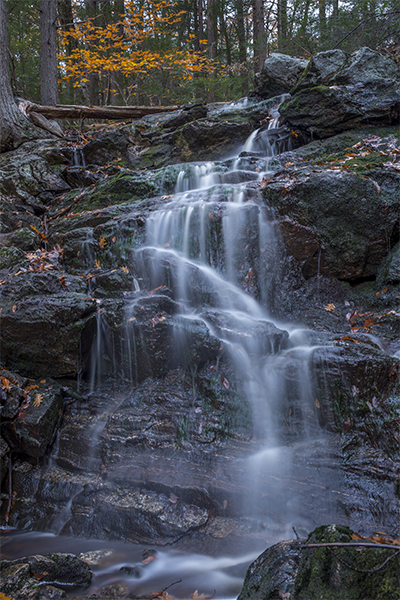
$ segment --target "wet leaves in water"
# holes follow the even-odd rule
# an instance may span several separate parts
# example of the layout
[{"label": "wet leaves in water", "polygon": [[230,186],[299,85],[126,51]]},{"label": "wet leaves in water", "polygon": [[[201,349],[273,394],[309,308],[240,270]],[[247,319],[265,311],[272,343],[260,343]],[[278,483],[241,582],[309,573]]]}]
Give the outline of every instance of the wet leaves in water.
[{"label": "wet leaves in water", "polygon": [[203,594],[199,594],[197,589],[193,594],[192,592],[191,599],[194,600],[210,600],[214,597],[215,593],[214,594],[213,596],[208,595],[201,593]]}]

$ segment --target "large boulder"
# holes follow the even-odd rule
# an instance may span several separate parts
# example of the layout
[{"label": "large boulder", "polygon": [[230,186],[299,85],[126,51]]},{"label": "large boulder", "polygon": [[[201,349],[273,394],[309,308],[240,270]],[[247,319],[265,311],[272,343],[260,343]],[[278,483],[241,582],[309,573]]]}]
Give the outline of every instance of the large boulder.
[{"label": "large boulder", "polygon": [[290,126],[299,130],[308,140],[313,137],[322,138],[370,123],[388,125],[397,123],[400,116],[400,70],[394,61],[368,48],[361,48],[356,54],[344,60],[345,56],[338,50],[322,53],[315,56],[298,84],[294,89],[292,97],[283,103],[280,108],[281,115],[285,118]]},{"label": "large boulder", "polygon": [[264,98],[269,98],[287,93],[295,86],[308,64],[308,60],[294,57],[280,53],[272,53],[265,61],[262,70],[255,78],[254,94]]}]

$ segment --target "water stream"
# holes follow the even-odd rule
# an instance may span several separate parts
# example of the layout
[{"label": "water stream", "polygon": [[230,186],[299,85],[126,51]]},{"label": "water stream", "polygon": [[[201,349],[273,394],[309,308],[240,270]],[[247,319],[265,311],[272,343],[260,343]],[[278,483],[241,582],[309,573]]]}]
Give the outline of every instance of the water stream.
[{"label": "water stream", "polygon": [[[136,252],[134,259],[147,289],[169,288],[178,307],[179,323],[200,323],[220,344],[230,364],[238,392],[251,407],[253,438],[250,452],[222,458],[203,485],[209,495],[219,494],[217,480],[225,494],[221,504],[232,508],[232,514],[252,523],[262,534],[252,552],[227,548],[227,558],[212,558],[179,550],[160,551],[155,562],[144,566],[140,559],[142,548],[108,542],[78,541],[48,536],[35,537],[34,553],[40,552],[41,545],[67,551],[69,546],[82,552],[106,547],[114,551],[97,564],[95,583],[89,591],[96,591],[100,586],[121,580],[120,569],[128,563],[133,573],[121,579],[138,594],[165,587],[175,579],[185,578],[185,583],[176,589],[177,598],[197,589],[207,593],[217,590],[216,598],[231,598],[237,595],[247,565],[269,543],[292,535],[293,524],[303,533],[328,517],[334,518],[337,499],[335,465],[336,457],[319,425],[314,386],[313,354],[324,347],[324,339],[293,324],[279,322],[273,317],[279,283],[283,247],[273,211],[262,202],[258,182],[272,171],[274,156],[289,149],[289,135],[280,128],[276,106],[268,123],[251,135],[238,156],[225,161],[225,165],[208,162],[184,165],[177,177],[175,193],[147,218],[147,244]],[[113,396],[109,393],[106,400],[83,410],[81,431],[64,432],[64,438],[75,435],[78,448],[75,467],[81,471],[90,470],[98,482],[105,477],[101,464],[104,449],[103,430],[116,411],[125,406],[127,394]],[[126,309],[126,334],[121,352],[129,355],[129,364],[122,377],[134,386],[138,383],[137,347],[141,344],[140,331],[135,322],[141,294],[138,285]],[[89,392],[93,397],[101,384],[101,362],[105,356],[113,364],[116,350],[102,318],[102,306],[99,301]],[[64,501],[48,530],[65,535],[77,533],[71,520],[72,501],[88,484],[83,476],[72,476]],[[10,557],[21,552],[18,543],[24,540],[24,554],[28,553],[29,536],[16,533],[7,540],[5,549]],[[128,447],[122,469],[143,470],[143,482],[149,477],[145,459],[128,458]],[[190,477],[183,460],[176,458],[176,481],[182,486]],[[193,402],[190,412],[197,418],[203,410]],[[56,478],[57,463],[56,459],[50,466]],[[157,452],[149,449],[149,465]],[[91,528],[86,528],[82,535],[91,536]],[[42,499],[46,494],[45,485],[41,484]],[[324,507],[318,506],[323,495]]]}]

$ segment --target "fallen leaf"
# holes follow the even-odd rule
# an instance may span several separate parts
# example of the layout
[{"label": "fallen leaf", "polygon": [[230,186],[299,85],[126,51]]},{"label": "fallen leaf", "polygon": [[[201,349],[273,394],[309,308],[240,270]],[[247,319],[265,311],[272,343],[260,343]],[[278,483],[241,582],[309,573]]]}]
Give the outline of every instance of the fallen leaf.
[{"label": "fallen leaf", "polygon": [[325,310],[329,312],[334,311],[336,307],[335,306],[333,303],[331,303],[327,304],[324,308]]},{"label": "fallen leaf", "polygon": [[203,594],[199,594],[197,589],[191,596],[191,599],[194,600],[206,600],[212,598],[210,595]]},{"label": "fallen leaf", "polygon": [[35,396],[33,404],[34,407],[38,407],[42,404],[43,400],[43,394],[37,393]]},{"label": "fallen leaf", "polygon": [[358,388],[354,385],[353,384],[352,389],[353,396],[355,396],[359,395],[360,391],[359,388]]},{"label": "fallen leaf", "polygon": [[351,426],[351,421],[349,416],[344,422],[343,427],[343,432],[344,434],[348,432]]},{"label": "fallen leaf", "polygon": [[99,240],[99,246],[100,248],[104,248],[106,247],[108,243],[105,236],[101,236]]},{"label": "fallen leaf", "polygon": [[129,273],[129,269],[125,266],[123,266],[119,268],[121,269],[121,270],[126,273]]},{"label": "fallen leaf", "polygon": [[294,165],[294,162],[287,162],[286,164],[285,162],[285,167],[290,167]]},{"label": "fallen leaf", "polygon": [[46,383],[46,379],[41,379],[43,380],[40,380],[41,385],[42,384]]},{"label": "fallen leaf", "polygon": [[171,492],[169,496],[169,500],[172,504],[176,504],[178,501],[178,497],[174,494]]},{"label": "fallen leaf", "polygon": [[315,401],[315,404],[318,409],[320,409],[321,406],[319,401],[317,398]]},{"label": "fallen leaf", "polygon": [[100,261],[97,259],[95,259],[95,268],[100,269],[101,269]]},{"label": "fallen leaf", "polygon": [[17,308],[17,305],[13,305],[12,310],[12,312],[16,312]]}]

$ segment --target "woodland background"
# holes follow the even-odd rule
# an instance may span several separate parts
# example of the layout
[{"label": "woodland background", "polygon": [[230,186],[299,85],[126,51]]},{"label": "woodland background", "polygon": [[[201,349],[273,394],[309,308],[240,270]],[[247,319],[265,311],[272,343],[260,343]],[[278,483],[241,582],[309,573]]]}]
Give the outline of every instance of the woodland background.
[{"label": "woodland background", "polygon": [[12,86],[15,95],[44,104],[135,105],[163,105],[232,100],[247,95],[252,86],[254,73],[260,71],[266,56],[275,51],[307,58],[320,51],[338,47],[350,53],[365,45],[400,60],[400,0],[72,0],[7,0],[9,54]]}]

